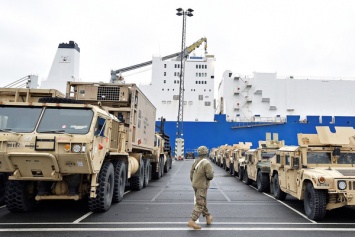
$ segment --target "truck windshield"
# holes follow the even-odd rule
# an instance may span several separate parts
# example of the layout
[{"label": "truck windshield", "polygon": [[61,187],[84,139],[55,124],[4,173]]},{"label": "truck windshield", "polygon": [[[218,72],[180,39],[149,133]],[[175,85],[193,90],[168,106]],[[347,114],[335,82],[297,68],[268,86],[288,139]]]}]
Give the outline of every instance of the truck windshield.
[{"label": "truck windshield", "polygon": [[328,152],[308,152],[307,155],[307,163],[310,164],[330,164],[331,162],[331,154]]},{"label": "truck windshield", "polygon": [[88,133],[93,117],[93,112],[91,109],[65,108],[47,108],[44,112],[43,116],[38,127],[37,132],[42,133],[54,133],[56,132],[60,133],[79,134],[84,134]]},{"label": "truck windshield", "polygon": [[355,153],[341,153],[339,158],[337,162],[339,164],[355,164]]},{"label": "truck windshield", "polygon": [[43,108],[41,107],[22,107],[0,106],[0,130],[3,132],[11,132],[28,133],[33,132],[37,123]]}]

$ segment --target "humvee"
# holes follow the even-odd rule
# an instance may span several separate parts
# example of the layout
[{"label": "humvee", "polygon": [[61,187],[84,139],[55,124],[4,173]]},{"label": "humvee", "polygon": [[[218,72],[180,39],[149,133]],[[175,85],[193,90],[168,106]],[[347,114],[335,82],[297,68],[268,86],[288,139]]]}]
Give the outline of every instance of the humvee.
[{"label": "humvee", "polygon": [[245,151],[249,150],[252,145],[252,143],[251,142],[247,142],[243,143],[244,142],[239,142],[239,144],[235,144],[233,147],[233,149],[231,159],[231,163],[230,172],[232,175],[233,176],[238,176],[238,179],[242,179],[244,165],[243,163],[243,167],[241,167],[241,162],[242,164],[244,160]]},{"label": "humvee", "polygon": [[355,143],[355,130],[351,127],[335,127],[335,133],[331,133],[329,127],[321,126],[316,128],[318,134],[298,134],[298,146],[286,146],[279,149],[276,156],[271,161],[270,179],[274,197],[280,200],[284,200],[288,194],[300,200],[303,200],[305,214],[309,219],[316,220],[322,220],[326,215],[326,211],[345,206],[354,206],[355,204]]},{"label": "humvee", "polygon": [[276,150],[285,145],[283,140],[281,141],[278,140],[278,134],[276,133],[273,134],[273,139],[271,139],[271,133],[266,133],[266,141],[259,141],[259,147],[256,149],[252,149],[248,150],[245,154],[245,164],[243,176],[243,182],[248,185],[252,184],[253,181],[256,181],[257,187],[258,192],[268,192],[270,189],[270,182],[269,178],[270,168],[270,159],[276,155]]}]

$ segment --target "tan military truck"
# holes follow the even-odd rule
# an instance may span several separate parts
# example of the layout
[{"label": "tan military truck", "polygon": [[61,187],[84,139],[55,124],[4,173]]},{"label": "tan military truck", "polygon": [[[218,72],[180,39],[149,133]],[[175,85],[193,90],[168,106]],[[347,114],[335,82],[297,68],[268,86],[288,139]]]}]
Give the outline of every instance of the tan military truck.
[{"label": "tan military truck", "polygon": [[220,145],[222,146],[219,146],[216,152],[217,153],[216,158],[216,163],[219,167],[223,167],[223,157],[225,149],[225,145]]},{"label": "tan military truck", "polygon": [[251,142],[247,142],[243,143],[244,142],[239,142],[239,143],[234,145],[233,148],[231,160],[231,165],[230,169],[232,177],[233,176],[238,176],[238,179],[242,180],[242,176],[244,169],[245,164],[242,165],[244,166],[241,166],[241,163],[246,163],[244,161],[245,152],[251,148],[252,144]]},{"label": "tan military truck", "polygon": [[216,159],[218,148],[212,148],[211,150],[210,148],[209,156],[210,160],[214,163],[216,163]]},{"label": "tan military truck", "polygon": [[316,127],[317,134],[298,134],[298,146],[286,146],[279,149],[276,156],[271,161],[271,170],[270,174],[274,197],[280,200],[284,200],[288,194],[300,200],[303,200],[305,215],[312,220],[321,220],[326,216],[326,211],[345,206],[355,206],[355,141],[355,130],[351,127],[335,127],[336,132],[332,133],[328,127],[321,127]]},{"label": "tan military truck", "polygon": [[159,134],[155,133],[155,108],[135,84],[121,84],[68,82],[66,98],[50,97],[41,98],[32,96],[27,100],[11,99],[0,92],[0,144],[3,148],[0,152],[0,172],[10,173],[5,195],[5,202],[8,209],[14,212],[29,211],[35,207],[36,201],[47,200],[79,200],[88,197],[88,206],[91,211],[105,211],[109,209],[112,202],[118,202],[122,200],[126,184],[129,184],[132,190],[139,190],[148,184],[150,177],[150,170],[157,179],[162,176],[168,159],[164,150],[164,140]]},{"label": "tan military truck", "polygon": [[252,184],[253,181],[255,181],[257,185],[257,190],[260,192],[269,192],[270,188],[270,178],[269,180],[270,172],[270,159],[276,155],[276,152],[279,148],[284,146],[285,144],[283,140],[281,141],[278,140],[278,134],[276,133],[273,134],[273,140],[271,137],[271,133],[266,133],[266,141],[259,141],[259,147],[256,149],[252,149],[248,150],[245,154],[246,159],[245,160],[245,164],[243,178],[243,182],[248,185]]},{"label": "tan military truck", "polygon": [[225,171],[229,171],[231,161],[230,160],[231,155],[233,150],[233,146],[229,145],[225,145],[224,148],[224,150],[222,158],[222,167]]}]

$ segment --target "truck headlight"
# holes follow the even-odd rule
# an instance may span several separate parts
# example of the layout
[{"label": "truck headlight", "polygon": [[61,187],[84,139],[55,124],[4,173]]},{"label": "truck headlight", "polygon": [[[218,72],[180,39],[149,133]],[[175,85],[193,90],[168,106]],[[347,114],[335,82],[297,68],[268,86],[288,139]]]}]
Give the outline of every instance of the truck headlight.
[{"label": "truck headlight", "polygon": [[346,181],[342,180],[338,181],[338,189],[343,190],[345,190],[347,187]]},{"label": "truck headlight", "polygon": [[72,151],[75,153],[77,153],[81,152],[81,145],[77,144],[76,144],[72,146]]}]

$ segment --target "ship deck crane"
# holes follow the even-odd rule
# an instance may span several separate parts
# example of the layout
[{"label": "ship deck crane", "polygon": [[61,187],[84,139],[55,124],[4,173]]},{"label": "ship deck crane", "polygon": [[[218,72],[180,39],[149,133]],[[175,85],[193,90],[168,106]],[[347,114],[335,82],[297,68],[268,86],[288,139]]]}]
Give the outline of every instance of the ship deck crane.
[{"label": "ship deck crane", "polygon": [[[150,61],[149,61],[130,66],[116,70],[111,70],[111,76],[110,83],[115,83],[123,80],[122,73],[133,70],[143,67],[148,66],[152,64],[152,60]],[[188,55],[202,44],[205,43],[204,49],[206,54],[207,52],[207,38],[203,37],[189,46],[185,48],[184,52],[185,58]],[[172,58],[181,56],[181,52],[177,52],[177,53],[172,54],[162,57],[163,62],[164,61]]]}]

